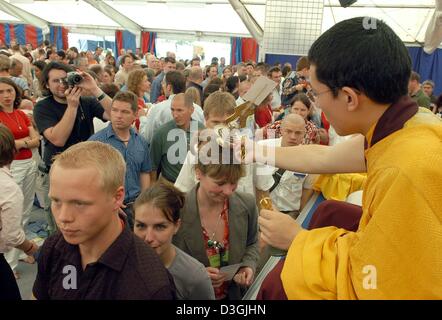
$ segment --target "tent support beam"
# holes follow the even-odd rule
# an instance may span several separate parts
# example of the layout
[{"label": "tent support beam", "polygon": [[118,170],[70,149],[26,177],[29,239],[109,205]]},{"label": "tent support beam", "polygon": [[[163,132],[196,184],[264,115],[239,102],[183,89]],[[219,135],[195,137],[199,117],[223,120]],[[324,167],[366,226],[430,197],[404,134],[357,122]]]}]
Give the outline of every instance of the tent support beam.
[{"label": "tent support beam", "polygon": [[251,14],[240,0],[229,0],[229,2],[234,10],[235,10],[242,21],[252,36],[252,37],[256,39],[258,43],[261,43],[263,39],[263,34],[264,34],[263,30],[260,25],[259,25]]},{"label": "tent support beam", "polygon": [[434,52],[442,42],[442,0],[435,0],[435,6],[434,11],[425,34],[424,50],[428,55]]},{"label": "tent support beam", "polygon": [[0,0],[0,10],[1,10],[15,17],[21,21],[27,24],[33,25],[37,27],[42,29],[43,33],[49,33],[49,22],[38,17],[24,10],[9,3],[4,0]]},{"label": "tent support beam", "polygon": [[139,35],[142,29],[142,27],[126,16],[122,14],[103,1],[93,0],[82,0],[87,3],[117,23],[122,27],[135,35]]}]

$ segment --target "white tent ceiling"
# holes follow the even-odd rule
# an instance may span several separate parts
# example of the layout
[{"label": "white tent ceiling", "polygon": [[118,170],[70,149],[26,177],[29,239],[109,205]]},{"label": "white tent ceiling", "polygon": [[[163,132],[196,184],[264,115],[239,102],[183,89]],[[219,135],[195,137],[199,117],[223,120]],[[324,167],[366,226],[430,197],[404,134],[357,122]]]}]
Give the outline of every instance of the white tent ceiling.
[{"label": "white tent ceiling", "polygon": [[[104,0],[103,2],[131,20],[145,30],[161,32],[200,34],[207,35],[227,35],[250,36],[249,31],[230,4],[228,0],[169,0],[165,1],[127,0]],[[434,0],[360,0],[350,8],[341,8],[338,0],[324,0],[323,32],[335,23],[348,18],[359,16],[372,16],[386,21],[396,32],[404,42],[416,42],[423,43],[428,23],[434,11]],[[108,29],[122,28],[117,22],[84,1],[66,0],[0,0],[0,2],[7,2],[44,20],[51,24],[75,27],[76,32],[86,29],[88,33],[95,28]],[[263,28],[265,20],[265,0],[241,0],[259,25]],[[0,10],[0,21],[7,22],[18,22],[18,19]]]}]

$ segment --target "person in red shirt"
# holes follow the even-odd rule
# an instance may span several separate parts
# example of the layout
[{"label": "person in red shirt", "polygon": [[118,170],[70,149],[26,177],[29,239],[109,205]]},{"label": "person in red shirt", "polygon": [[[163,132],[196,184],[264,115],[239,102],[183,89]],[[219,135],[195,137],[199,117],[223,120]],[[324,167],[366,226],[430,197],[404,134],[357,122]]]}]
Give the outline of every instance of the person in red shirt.
[{"label": "person in red shirt", "polygon": [[[10,79],[5,77],[0,77],[0,122],[10,129],[14,136],[16,149],[18,150],[11,165],[11,172],[15,181],[20,187],[24,195],[22,224],[24,228],[28,222],[34,199],[37,167],[32,155],[31,149],[39,146],[40,140],[39,135],[33,127],[27,115],[22,111],[18,109],[21,102],[21,92],[17,85]],[[18,264],[19,252],[16,248],[5,254],[5,257],[17,277],[19,276],[16,270]]]},{"label": "person in red shirt", "polygon": [[273,122],[273,114],[271,106],[271,102],[273,99],[273,95],[269,94],[263,101],[255,110],[255,121],[259,128],[265,127],[268,123],[269,124]]}]

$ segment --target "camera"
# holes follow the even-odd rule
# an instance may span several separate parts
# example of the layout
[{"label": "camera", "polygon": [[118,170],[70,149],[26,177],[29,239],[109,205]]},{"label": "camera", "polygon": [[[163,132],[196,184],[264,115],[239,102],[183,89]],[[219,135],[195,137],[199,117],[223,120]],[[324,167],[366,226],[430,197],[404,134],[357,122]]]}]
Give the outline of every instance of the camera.
[{"label": "camera", "polygon": [[79,84],[83,79],[83,77],[77,72],[74,71],[67,73],[67,76],[66,81],[69,87],[72,87]]}]

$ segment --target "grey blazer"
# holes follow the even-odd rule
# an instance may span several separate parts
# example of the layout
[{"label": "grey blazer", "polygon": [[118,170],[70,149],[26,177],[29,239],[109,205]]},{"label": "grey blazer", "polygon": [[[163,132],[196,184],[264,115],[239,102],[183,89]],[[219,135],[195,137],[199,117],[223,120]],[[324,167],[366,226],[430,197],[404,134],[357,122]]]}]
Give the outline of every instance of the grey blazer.
[{"label": "grey blazer", "polygon": [[[251,267],[255,272],[257,262],[259,258],[258,237],[258,213],[254,197],[249,194],[240,192],[236,192],[229,197],[229,211],[228,215],[229,221],[229,257],[228,264],[230,265],[239,263],[243,266]],[[207,267],[209,266],[209,261],[206,253],[202,230],[201,222],[197,204],[196,191],[199,185],[196,185],[186,196],[185,204],[181,212],[181,227],[173,239],[173,243],[178,247],[199,261]],[[241,295],[240,288],[231,280],[228,296],[229,299],[241,299]]]}]

